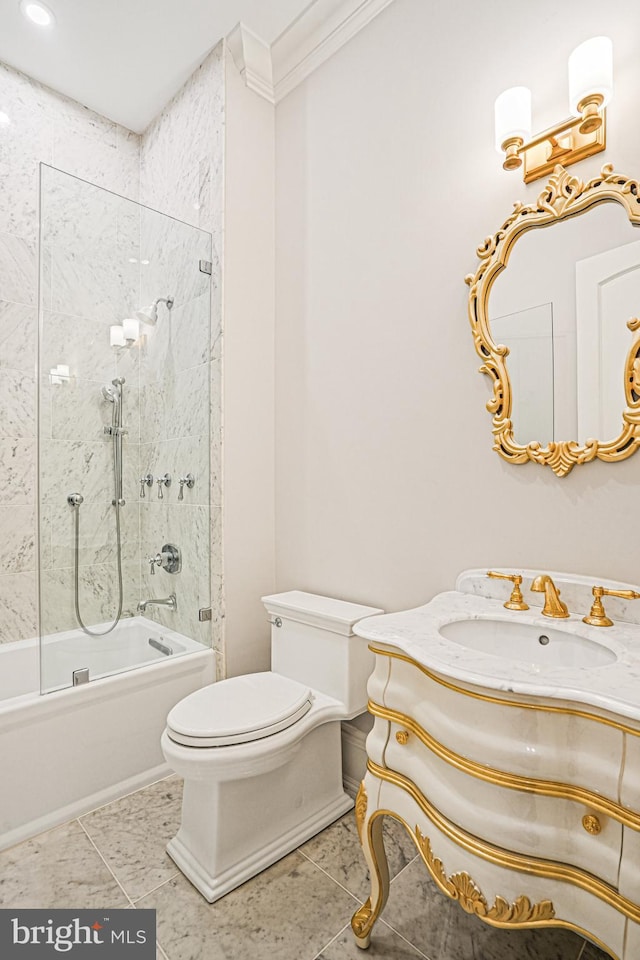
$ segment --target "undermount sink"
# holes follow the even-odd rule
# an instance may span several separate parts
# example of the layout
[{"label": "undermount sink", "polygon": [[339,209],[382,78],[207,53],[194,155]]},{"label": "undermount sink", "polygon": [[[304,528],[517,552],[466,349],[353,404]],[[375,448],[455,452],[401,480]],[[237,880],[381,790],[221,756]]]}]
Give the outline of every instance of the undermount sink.
[{"label": "undermount sink", "polygon": [[468,649],[507,659],[554,667],[597,667],[612,663],[617,659],[617,655],[607,647],[577,634],[557,630],[551,627],[482,618],[457,620],[440,626],[440,633],[444,638]]}]

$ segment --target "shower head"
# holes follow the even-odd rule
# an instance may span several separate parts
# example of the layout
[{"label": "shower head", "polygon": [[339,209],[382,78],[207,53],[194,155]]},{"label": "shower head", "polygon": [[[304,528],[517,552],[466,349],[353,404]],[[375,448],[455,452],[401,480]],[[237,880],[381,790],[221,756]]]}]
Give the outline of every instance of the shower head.
[{"label": "shower head", "polygon": [[117,378],[112,381],[112,385],[104,386],[101,389],[102,395],[105,400],[112,403],[117,403],[121,400],[122,386],[125,382],[125,378]]},{"label": "shower head", "polygon": [[136,316],[141,322],[152,325],[156,324],[158,317],[157,307],[159,303],[166,303],[167,309],[171,310],[174,303],[174,297],[167,297],[165,298],[158,298],[149,305],[141,308],[136,312]]},{"label": "shower head", "polygon": [[115,388],[112,386],[103,386],[101,390],[104,401],[105,400],[114,404],[118,398]]}]

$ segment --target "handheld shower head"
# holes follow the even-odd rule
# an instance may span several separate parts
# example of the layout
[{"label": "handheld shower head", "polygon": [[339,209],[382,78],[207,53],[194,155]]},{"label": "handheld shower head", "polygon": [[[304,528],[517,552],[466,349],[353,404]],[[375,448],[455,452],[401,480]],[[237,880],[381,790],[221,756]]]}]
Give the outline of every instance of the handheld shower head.
[{"label": "handheld shower head", "polygon": [[115,403],[118,397],[117,396],[116,389],[112,386],[103,386],[101,389],[103,399],[111,403]]},{"label": "handheld shower head", "polygon": [[122,386],[125,382],[125,378],[121,377],[122,378],[116,378],[112,381],[112,385],[102,387],[101,390],[103,398],[107,401],[113,403],[120,403],[122,392]]},{"label": "handheld shower head", "polygon": [[166,303],[167,309],[171,310],[174,304],[174,297],[167,297],[165,298],[158,298],[151,303],[151,304],[136,311],[136,316],[141,322],[152,325],[156,324],[158,317],[158,313],[157,308],[159,303]]}]

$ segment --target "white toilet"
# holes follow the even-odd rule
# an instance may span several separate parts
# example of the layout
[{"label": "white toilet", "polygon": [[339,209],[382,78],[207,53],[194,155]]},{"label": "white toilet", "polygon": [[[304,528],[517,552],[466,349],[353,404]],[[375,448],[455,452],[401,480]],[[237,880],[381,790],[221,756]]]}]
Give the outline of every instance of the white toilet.
[{"label": "white toilet", "polygon": [[367,702],[366,682],[373,667],[373,656],[364,640],[353,634],[352,626],[360,619],[384,612],[379,609],[295,591],[262,598],[271,622],[272,671],[237,677],[204,687],[179,702],[169,713],[161,744],[166,761],[185,780],[181,828],[166,848],[176,864],[210,903],[216,900],[310,838],[354,805],[343,789],[340,722],[364,712]]}]

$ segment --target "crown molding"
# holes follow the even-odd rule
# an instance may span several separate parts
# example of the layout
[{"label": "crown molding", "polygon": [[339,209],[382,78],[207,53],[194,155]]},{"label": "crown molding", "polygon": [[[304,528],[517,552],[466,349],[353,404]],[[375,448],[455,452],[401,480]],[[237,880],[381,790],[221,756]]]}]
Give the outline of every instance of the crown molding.
[{"label": "crown molding", "polygon": [[351,39],[394,0],[316,0],[273,44],[271,50],[272,56],[275,102],[279,102],[309,75]]},{"label": "crown molding", "polygon": [[275,103],[272,70],[272,58],[270,46],[257,35],[240,22],[227,37],[227,44],[234,61],[248,88],[253,90],[271,103]]},{"label": "crown molding", "polygon": [[277,103],[351,39],[394,0],[315,0],[270,46],[240,22],[226,39],[232,56],[248,87],[272,103]]}]

